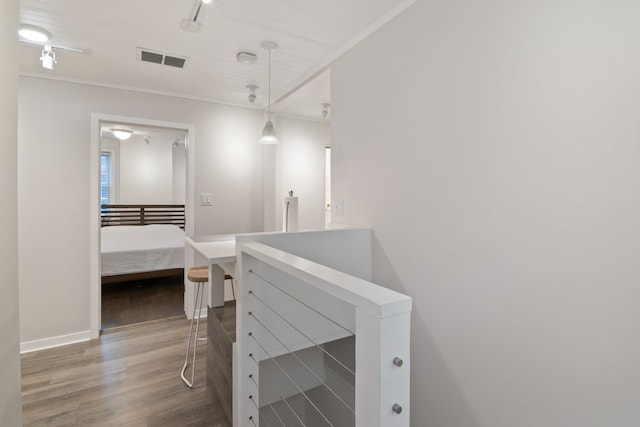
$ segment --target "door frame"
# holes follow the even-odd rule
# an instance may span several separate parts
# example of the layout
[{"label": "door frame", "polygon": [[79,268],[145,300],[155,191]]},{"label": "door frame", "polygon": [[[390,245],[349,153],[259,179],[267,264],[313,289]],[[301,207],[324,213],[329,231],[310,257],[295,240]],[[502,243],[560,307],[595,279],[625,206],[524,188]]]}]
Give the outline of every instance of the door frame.
[{"label": "door frame", "polygon": [[100,128],[102,122],[117,122],[125,124],[161,127],[185,130],[186,172],[185,210],[185,235],[193,237],[195,233],[195,208],[194,204],[195,184],[195,170],[194,166],[195,160],[194,150],[195,138],[195,124],[181,123],[99,113],[91,113],[91,144],[90,155],[91,159],[90,172],[90,218],[89,225],[90,283],[89,302],[90,328],[91,338],[98,338],[101,330],[101,277],[100,254],[100,182],[99,178],[100,170]]}]

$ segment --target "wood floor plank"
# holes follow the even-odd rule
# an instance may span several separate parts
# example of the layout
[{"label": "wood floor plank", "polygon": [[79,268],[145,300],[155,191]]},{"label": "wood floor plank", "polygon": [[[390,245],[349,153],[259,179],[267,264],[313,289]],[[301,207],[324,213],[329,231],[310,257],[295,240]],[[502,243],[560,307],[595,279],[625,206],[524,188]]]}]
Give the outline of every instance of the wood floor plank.
[{"label": "wood floor plank", "polygon": [[[179,374],[183,363],[189,324],[186,319],[172,319],[146,323],[105,334],[97,340],[22,355],[23,409],[23,426],[181,426],[219,426],[220,418],[211,396],[207,391],[205,373],[206,346],[202,342],[198,349],[195,387],[189,390],[180,379]],[[202,336],[206,335],[206,321],[200,324]]]},{"label": "wood floor plank", "polygon": [[120,326],[140,323],[152,320],[161,319],[180,315],[184,315],[184,292],[183,275],[180,275],[110,284],[102,285],[102,329],[108,329]]}]

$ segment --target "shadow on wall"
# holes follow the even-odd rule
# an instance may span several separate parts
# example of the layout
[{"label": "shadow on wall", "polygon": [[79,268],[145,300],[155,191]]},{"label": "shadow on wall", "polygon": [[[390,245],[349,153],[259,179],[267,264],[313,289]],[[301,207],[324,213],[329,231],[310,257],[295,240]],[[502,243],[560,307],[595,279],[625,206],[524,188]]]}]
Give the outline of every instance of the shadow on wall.
[{"label": "shadow on wall", "polygon": [[[408,291],[408,287],[403,284],[377,237],[374,231],[372,238],[373,282],[406,294],[412,297],[411,338],[411,426],[468,427],[481,427],[455,381],[454,377],[449,369],[432,336],[429,332],[428,324],[421,316],[420,301]],[[415,286],[429,286],[425,282]],[[427,379],[422,381],[414,381],[415,378]]]}]

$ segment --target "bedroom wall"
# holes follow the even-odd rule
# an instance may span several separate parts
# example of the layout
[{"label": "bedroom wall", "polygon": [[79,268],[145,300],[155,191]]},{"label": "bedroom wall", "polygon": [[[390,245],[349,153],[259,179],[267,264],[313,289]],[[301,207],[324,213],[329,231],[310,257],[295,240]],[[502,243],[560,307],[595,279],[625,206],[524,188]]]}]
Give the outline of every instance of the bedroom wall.
[{"label": "bedroom wall", "polygon": [[[171,204],[173,200],[173,149],[171,143],[164,141],[150,141],[148,145],[142,137],[134,137],[120,143],[120,204]],[[184,168],[182,172],[184,178]]]},{"label": "bedroom wall", "polygon": [[0,140],[0,194],[2,198],[2,207],[0,211],[0,285],[0,361],[0,426],[21,426],[21,389],[19,347],[18,281],[17,188],[17,67],[16,40],[19,2],[15,0],[0,1],[0,54],[2,58],[0,62],[0,126],[3,130],[3,136]]},{"label": "bedroom wall", "polygon": [[[195,151],[196,193],[209,192],[214,194],[214,207],[196,207],[195,218],[196,234],[260,231],[263,227],[262,210],[261,147],[257,142],[262,126],[262,113],[258,111],[159,95],[148,94],[21,76],[19,80],[18,128],[19,132],[18,166],[20,258],[21,342],[67,342],[88,337],[89,327],[89,188],[91,113],[98,113],[194,124],[196,136],[192,147]],[[62,101],[66,108],[59,108]]]},{"label": "bedroom wall", "polygon": [[283,199],[291,189],[298,198],[299,208],[299,230],[323,229],[325,225],[325,148],[330,142],[330,128],[327,123],[302,120],[281,116],[278,120],[278,135],[281,142],[278,144],[275,158],[276,166],[275,206],[276,230],[282,230],[283,208]]},{"label": "bedroom wall", "polygon": [[185,204],[186,178],[186,152],[184,144],[179,144],[177,145],[172,145],[172,204]]},{"label": "bedroom wall", "polygon": [[609,426],[628,427],[640,425],[640,221],[640,44],[640,3],[628,1],[442,1],[421,1],[332,64],[332,144],[334,200],[344,199],[344,214],[333,218],[339,222],[374,226],[374,281],[413,296],[411,424],[417,427]]}]

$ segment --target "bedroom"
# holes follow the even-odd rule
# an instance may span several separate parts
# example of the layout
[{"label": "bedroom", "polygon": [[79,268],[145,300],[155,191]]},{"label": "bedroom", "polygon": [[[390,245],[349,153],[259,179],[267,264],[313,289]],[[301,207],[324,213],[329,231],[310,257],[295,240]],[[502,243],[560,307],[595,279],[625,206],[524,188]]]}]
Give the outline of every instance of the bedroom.
[{"label": "bedroom", "polygon": [[184,213],[186,182],[186,150],[187,132],[182,129],[144,126],[134,123],[102,122],[100,133],[101,270],[101,327],[103,331],[109,328],[165,318],[184,315],[183,275],[184,259]]}]

